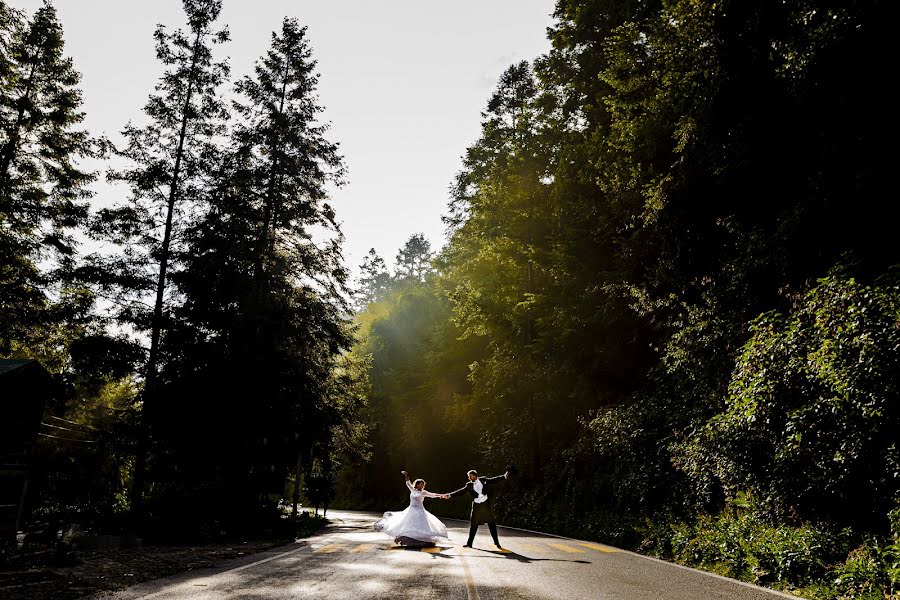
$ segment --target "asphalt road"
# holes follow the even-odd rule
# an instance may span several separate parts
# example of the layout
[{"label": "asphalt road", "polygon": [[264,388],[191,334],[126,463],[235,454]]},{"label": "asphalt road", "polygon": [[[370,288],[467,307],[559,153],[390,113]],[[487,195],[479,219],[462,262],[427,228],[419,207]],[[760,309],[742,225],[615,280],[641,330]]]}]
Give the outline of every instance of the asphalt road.
[{"label": "asphalt road", "polygon": [[561,599],[769,600],[795,597],[599,544],[500,527],[500,540],[507,551],[496,551],[485,526],[481,527],[473,549],[462,548],[467,536],[468,523],[457,521],[446,521],[453,546],[416,550],[398,548],[388,538],[372,530],[372,523],[380,516],[373,513],[329,511],[333,524],[317,535],[287,546],[237,560],[219,568],[187,573],[142,584],[108,596],[108,600],[128,600],[137,598],[209,600],[226,598],[248,600],[310,598],[324,600],[409,599],[476,600],[513,599]]}]

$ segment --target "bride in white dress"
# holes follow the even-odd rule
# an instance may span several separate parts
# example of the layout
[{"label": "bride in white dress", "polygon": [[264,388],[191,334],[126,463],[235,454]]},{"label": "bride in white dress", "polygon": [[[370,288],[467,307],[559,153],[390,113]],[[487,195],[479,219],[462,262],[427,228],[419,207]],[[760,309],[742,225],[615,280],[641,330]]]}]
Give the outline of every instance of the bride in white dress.
[{"label": "bride in white dress", "polygon": [[382,518],[374,524],[375,530],[384,533],[393,539],[397,543],[403,545],[433,545],[440,541],[448,541],[446,527],[437,517],[425,510],[423,502],[425,498],[438,498],[445,499],[449,498],[449,494],[438,494],[426,491],[424,480],[418,479],[411,483],[406,471],[401,471],[406,479],[406,485],[410,492],[410,506],[398,513],[386,512]]}]

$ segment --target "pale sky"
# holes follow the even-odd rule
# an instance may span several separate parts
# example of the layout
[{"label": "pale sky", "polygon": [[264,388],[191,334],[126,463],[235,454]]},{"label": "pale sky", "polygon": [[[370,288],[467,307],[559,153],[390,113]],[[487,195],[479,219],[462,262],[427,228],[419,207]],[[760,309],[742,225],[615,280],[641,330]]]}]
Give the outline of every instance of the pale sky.
[{"label": "pale sky", "polygon": [[[339,143],[348,167],[348,185],[334,192],[333,202],[345,236],[345,259],[354,273],[368,249],[373,246],[391,265],[398,248],[412,233],[423,232],[436,249],[444,243],[444,228],[440,219],[448,201],[448,188],[465,150],[479,135],[480,115],[501,72],[512,62],[534,58],[550,49],[545,29],[552,24],[553,0],[225,0],[220,22],[229,26],[232,40],[222,51],[230,57],[233,80],[249,72],[252,64],[268,47],[271,33],[286,15],[297,18],[307,29],[321,75],[319,93],[325,120],[332,122],[331,139]],[[185,26],[180,0],[55,0],[55,4],[64,28],[66,51],[83,75],[85,127],[95,134],[105,134],[115,141],[128,119],[140,119],[141,110],[161,71],[155,59],[152,32],[158,22],[173,28]],[[98,185],[97,203],[115,203],[125,190]],[[42,4],[40,0],[6,0],[10,5],[32,11]]]}]

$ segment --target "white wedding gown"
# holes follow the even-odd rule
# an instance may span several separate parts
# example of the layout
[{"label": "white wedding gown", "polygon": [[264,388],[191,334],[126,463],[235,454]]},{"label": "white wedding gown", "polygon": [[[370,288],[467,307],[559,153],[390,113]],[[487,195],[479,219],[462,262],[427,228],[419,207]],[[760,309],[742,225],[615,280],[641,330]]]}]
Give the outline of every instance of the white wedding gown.
[{"label": "white wedding gown", "polygon": [[440,497],[440,494],[415,489],[408,480],[406,484],[410,491],[410,506],[398,513],[386,512],[382,518],[374,524],[375,530],[384,533],[396,541],[402,538],[408,538],[430,544],[434,544],[440,541],[448,541],[446,527],[437,517],[425,510],[423,502],[426,497],[431,498]]}]

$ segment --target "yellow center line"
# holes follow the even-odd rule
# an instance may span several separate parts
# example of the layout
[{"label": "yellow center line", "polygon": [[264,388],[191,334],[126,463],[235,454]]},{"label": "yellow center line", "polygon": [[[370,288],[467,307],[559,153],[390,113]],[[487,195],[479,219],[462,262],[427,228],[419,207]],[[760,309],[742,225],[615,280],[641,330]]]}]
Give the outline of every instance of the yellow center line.
[{"label": "yellow center line", "polygon": [[443,552],[444,548],[433,546],[431,547],[421,547],[420,551],[428,553],[438,553]]},{"label": "yellow center line", "polygon": [[467,600],[480,600],[480,597],[476,587],[468,564],[464,556],[460,553],[459,557],[463,567],[467,591]]},{"label": "yellow center line", "polygon": [[336,552],[342,548],[343,546],[339,544],[330,544],[321,547],[315,550],[314,549],[314,553],[332,553]]},{"label": "yellow center line", "polygon": [[370,550],[375,547],[375,544],[367,543],[362,543],[350,550],[351,553],[357,553],[366,552]]},{"label": "yellow center line", "polygon": [[584,553],[585,551],[581,549],[568,546],[564,544],[548,544],[550,547],[570,553]]},{"label": "yellow center line", "polygon": [[609,553],[614,553],[618,551],[618,550],[611,548],[592,543],[578,542],[579,545],[595,550],[602,552]]},{"label": "yellow center line", "polygon": [[540,552],[545,549],[545,547],[537,544],[527,543],[521,543],[516,545],[527,551],[534,552]]}]

